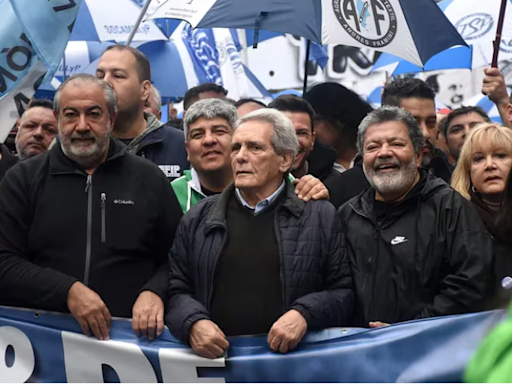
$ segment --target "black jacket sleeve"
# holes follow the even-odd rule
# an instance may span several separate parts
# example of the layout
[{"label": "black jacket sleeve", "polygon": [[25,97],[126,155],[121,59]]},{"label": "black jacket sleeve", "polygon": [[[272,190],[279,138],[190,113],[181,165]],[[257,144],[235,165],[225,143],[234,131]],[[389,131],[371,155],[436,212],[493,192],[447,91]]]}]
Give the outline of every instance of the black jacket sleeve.
[{"label": "black jacket sleeve", "polygon": [[470,203],[457,193],[453,192],[451,208],[446,211],[446,228],[449,253],[446,257],[449,270],[448,274],[441,283],[440,291],[431,304],[424,308],[415,318],[422,318],[466,313],[479,310],[482,305],[492,286],[492,282],[493,242],[476,210],[472,207]]},{"label": "black jacket sleeve", "polygon": [[157,239],[158,243],[157,250],[155,255],[156,261],[159,266],[158,270],[154,276],[145,284],[141,291],[150,291],[156,294],[166,303],[168,291],[168,277],[169,271],[168,256],[171,245],[172,246],[179,223],[183,215],[181,208],[173,189],[164,174],[160,171],[157,171],[162,175],[159,178],[162,194],[161,192],[160,207],[156,208],[161,210],[160,222],[158,226],[158,235]]},{"label": "black jacket sleeve", "polygon": [[341,221],[335,209],[331,205],[329,214],[322,215],[324,221],[333,224],[326,226],[330,232],[330,241],[327,254],[324,261],[325,290],[309,294],[298,299],[293,303],[291,309],[295,309],[303,315],[308,324],[308,328],[313,329],[347,326],[353,323],[352,319],[355,297],[353,286],[352,278],[344,237],[341,228]]},{"label": "black jacket sleeve", "polygon": [[190,330],[193,324],[198,321],[204,319],[209,320],[210,316],[205,306],[195,299],[193,285],[191,278],[188,258],[190,248],[194,238],[194,235],[188,227],[188,216],[185,216],[178,228],[174,243],[169,254],[169,292],[168,303],[165,321],[173,335],[185,343],[189,343]]},{"label": "black jacket sleeve", "polygon": [[24,306],[43,307],[50,310],[61,311],[67,311],[67,295],[70,288],[78,279],[49,268],[43,268],[31,262],[28,247],[28,235],[31,225],[32,216],[30,184],[34,178],[25,174],[25,168],[20,164],[8,171],[0,186],[0,295],[9,303],[19,303]]}]

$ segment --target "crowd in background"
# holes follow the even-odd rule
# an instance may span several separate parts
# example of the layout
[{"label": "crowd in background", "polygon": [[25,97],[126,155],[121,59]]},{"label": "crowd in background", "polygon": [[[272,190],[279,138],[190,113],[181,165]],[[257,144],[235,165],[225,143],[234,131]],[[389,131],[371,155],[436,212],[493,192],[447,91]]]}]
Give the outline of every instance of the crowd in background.
[{"label": "crowd in background", "polygon": [[231,100],[222,85],[204,84],[191,89],[184,95],[184,118],[161,122],[161,95],[152,85],[148,59],[135,48],[115,45],[105,50],[95,75],[76,75],[64,80],[53,100],[32,100],[18,123],[13,146],[0,146],[0,305],[5,305],[72,313],[85,334],[108,340],[111,316],[131,317],[134,331],[152,340],[167,325],[172,333],[204,357],[221,357],[229,347],[229,336],[267,334],[270,349],[284,353],[297,347],[307,330],[339,326],[379,327],[408,320],[465,313],[506,307],[511,299],[509,278],[512,274],[512,181],[509,176],[512,161],[512,110],[501,73],[488,69],[482,90],[498,105],[505,127],[495,123],[478,106],[436,111],[434,90],[422,80],[407,77],[390,81],[383,89],[381,108],[375,109],[354,92],[336,83],[318,84],[301,96],[282,95],[267,105],[254,99]]}]

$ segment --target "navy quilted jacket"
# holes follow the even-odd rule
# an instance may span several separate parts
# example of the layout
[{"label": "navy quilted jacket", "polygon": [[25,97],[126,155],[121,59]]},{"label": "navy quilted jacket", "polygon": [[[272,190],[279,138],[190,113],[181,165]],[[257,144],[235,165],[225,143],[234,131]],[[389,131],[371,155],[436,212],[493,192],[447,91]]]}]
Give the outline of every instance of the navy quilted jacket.
[{"label": "navy quilted jacket", "polygon": [[[283,313],[291,309],[299,311],[307,321],[309,329],[314,329],[349,325],[352,321],[353,308],[355,299],[352,287],[352,277],[345,249],[345,243],[341,231],[341,224],[334,207],[328,201],[313,201],[305,203],[297,199],[292,185],[286,180],[286,198],[277,209],[275,227],[279,229],[276,234],[280,247],[281,270],[284,304]],[[234,186],[230,185],[222,194],[205,199],[192,208],[181,220],[170,255],[170,278],[166,323],[174,336],[188,343],[191,326],[199,320],[208,319],[212,297],[216,264],[228,237],[226,218],[227,203],[234,192]]]}]

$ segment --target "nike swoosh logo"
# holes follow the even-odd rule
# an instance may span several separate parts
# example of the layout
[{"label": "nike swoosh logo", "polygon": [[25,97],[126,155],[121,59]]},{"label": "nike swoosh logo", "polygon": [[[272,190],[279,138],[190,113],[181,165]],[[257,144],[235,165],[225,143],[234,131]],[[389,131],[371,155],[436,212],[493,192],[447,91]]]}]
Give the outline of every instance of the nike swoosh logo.
[{"label": "nike swoosh logo", "polygon": [[395,245],[403,243],[409,241],[406,239],[396,239],[396,238],[391,241],[392,246],[393,245]]}]

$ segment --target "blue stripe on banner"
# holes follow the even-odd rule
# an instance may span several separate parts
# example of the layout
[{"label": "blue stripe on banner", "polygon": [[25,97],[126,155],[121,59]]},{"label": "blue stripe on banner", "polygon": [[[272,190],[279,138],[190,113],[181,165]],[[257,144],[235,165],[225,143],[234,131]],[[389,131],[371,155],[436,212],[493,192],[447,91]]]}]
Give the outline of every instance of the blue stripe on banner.
[{"label": "blue stripe on banner", "polygon": [[[227,382],[460,382],[465,367],[479,344],[492,328],[507,316],[505,310],[408,322],[374,330],[337,328],[308,333],[296,351],[285,355],[270,352],[265,337],[251,337],[231,338],[227,358],[212,360],[197,357],[190,349],[179,343],[166,329],[162,335],[151,342],[133,335],[130,322],[120,319],[112,321],[111,342],[100,341],[82,336],[78,323],[69,315],[41,313],[36,316],[34,311],[0,308],[0,354],[4,354],[10,344],[14,350],[15,359],[9,354],[0,356],[0,371],[5,382],[140,382],[197,382],[199,378],[222,378]],[[9,361],[13,365],[5,370]]]},{"label": "blue stripe on banner", "polygon": [[433,0],[399,0],[408,26],[422,62],[426,63],[433,55],[457,45],[466,46],[466,44],[455,28],[444,15],[437,5]]},{"label": "blue stripe on banner", "polygon": [[446,12],[446,10],[448,7],[448,6],[452,4],[454,0],[444,0],[438,4],[439,8],[444,12]]},{"label": "blue stripe on banner", "polygon": [[198,25],[198,28],[206,28],[223,27],[249,29],[254,28],[256,19],[261,12],[268,12],[267,16],[262,19],[260,29],[264,30],[298,35],[321,44],[322,34],[322,14],[321,1],[302,0],[299,7],[297,0],[282,0],[278,1],[272,0],[237,0],[236,6],[233,6],[233,0],[218,0],[206,14]]},{"label": "blue stripe on banner", "polygon": [[79,11],[77,17],[70,39],[70,41],[78,41],[99,42],[100,40],[99,36],[96,30],[96,28],[89,10],[86,1],[83,1]]},{"label": "blue stripe on banner", "polygon": [[490,112],[493,107],[494,107],[494,103],[490,100],[488,96],[484,96],[477,104],[477,106],[482,108],[486,113]]},{"label": "blue stripe on banner", "polygon": [[268,97],[273,98],[273,97],[270,93],[256,77],[244,64],[242,64],[245,72],[246,76],[257,89],[261,94],[264,97]]}]

